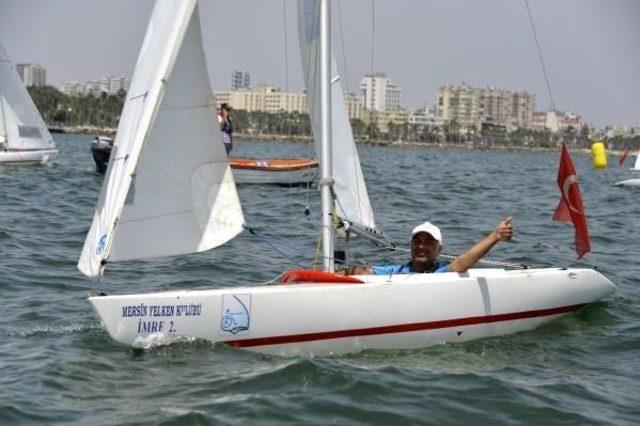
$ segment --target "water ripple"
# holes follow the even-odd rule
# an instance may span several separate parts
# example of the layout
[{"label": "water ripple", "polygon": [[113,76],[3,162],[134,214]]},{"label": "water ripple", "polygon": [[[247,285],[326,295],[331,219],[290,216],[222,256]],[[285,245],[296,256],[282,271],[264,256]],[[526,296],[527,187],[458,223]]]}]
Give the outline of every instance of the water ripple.
[{"label": "water ripple", "polygon": [[[237,285],[239,272],[247,285],[265,282],[295,264],[311,266],[316,251],[319,200],[315,189],[242,185],[239,190],[247,223],[267,236],[279,236],[283,257],[258,238],[245,233],[217,250],[176,258],[114,264],[99,282],[85,279],[75,268],[103,179],[91,170],[90,136],[56,136],[63,153],[55,166],[0,168],[0,297],[3,313],[0,317],[1,360],[0,423],[138,424],[235,424],[247,422],[313,424],[520,424],[524,423],[635,424],[640,423],[640,321],[640,267],[637,262],[640,208],[637,191],[610,186],[626,173],[614,167],[594,172],[587,156],[574,155],[587,212],[593,250],[582,262],[575,261],[572,225],[549,220],[559,200],[556,153],[523,153],[424,148],[362,147],[361,158],[377,223],[394,240],[406,243],[414,225],[428,219],[442,226],[446,252],[456,253],[466,249],[489,231],[502,216],[513,215],[517,232],[512,242],[495,247],[493,258],[539,266],[598,265],[619,287],[614,296],[535,331],[455,345],[447,344],[420,351],[371,351],[344,357],[282,359],[248,353],[198,340],[134,351],[111,341],[84,298],[91,288],[120,293]],[[308,144],[239,142],[237,155],[311,156],[314,148]],[[405,261],[406,253],[371,251],[354,242],[354,251],[374,262]],[[303,214],[308,204],[313,214]]]}]

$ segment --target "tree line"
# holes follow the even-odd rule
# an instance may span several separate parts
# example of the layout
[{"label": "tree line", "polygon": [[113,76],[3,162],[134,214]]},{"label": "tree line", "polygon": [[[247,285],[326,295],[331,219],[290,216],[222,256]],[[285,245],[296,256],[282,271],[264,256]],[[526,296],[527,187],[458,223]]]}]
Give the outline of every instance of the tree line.
[{"label": "tree line", "polygon": [[53,127],[64,127],[87,126],[103,128],[116,128],[118,123],[125,99],[126,93],[122,91],[114,95],[110,95],[104,92],[98,96],[90,95],[69,96],[50,86],[39,87],[31,86],[28,90],[35,104],[48,126]]},{"label": "tree line", "polygon": [[[484,128],[478,131],[462,126],[454,120],[440,127],[403,123],[389,123],[386,132],[382,132],[377,122],[367,123],[359,119],[351,119],[351,125],[354,137],[361,141],[393,142],[398,140],[431,143],[468,144],[484,146],[500,145],[506,146],[554,147],[559,139],[558,135],[553,135],[547,130],[539,131],[528,129],[518,129],[510,134],[499,128]],[[30,86],[28,90],[47,125],[51,127],[92,127],[113,129],[117,127],[126,96],[124,90],[112,96],[104,92],[97,96],[91,94],[74,96],[69,96],[50,86],[40,87]],[[308,114],[293,112],[270,113],[258,111],[232,110],[231,115],[236,132],[247,136],[276,135],[286,138],[309,138],[313,135]],[[589,148],[591,141],[590,129],[587,125],[580,129],[569,127],[563,131],[562,139],[575,146]],[[621,150],[627,148],[634,150],[640,149],[640,136],[630,137],[618,137],[607,140],[609,148]]]}]

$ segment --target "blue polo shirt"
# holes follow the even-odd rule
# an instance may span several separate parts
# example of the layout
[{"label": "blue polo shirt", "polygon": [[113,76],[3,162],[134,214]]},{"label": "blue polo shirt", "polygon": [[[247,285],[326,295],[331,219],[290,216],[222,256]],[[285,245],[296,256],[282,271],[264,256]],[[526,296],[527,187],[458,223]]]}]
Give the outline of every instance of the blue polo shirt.
[{"label": "blue polo shirt", "polygon": [[[373,266],[374,275],[380,275],[403,274],[407,274],[411,273],[411,262],[404,264],[394,264],[378,266]],[[438,262],[434,266],[430,272],[433,273],[441,273],[448,272],[448,264],[442,264]]]}]

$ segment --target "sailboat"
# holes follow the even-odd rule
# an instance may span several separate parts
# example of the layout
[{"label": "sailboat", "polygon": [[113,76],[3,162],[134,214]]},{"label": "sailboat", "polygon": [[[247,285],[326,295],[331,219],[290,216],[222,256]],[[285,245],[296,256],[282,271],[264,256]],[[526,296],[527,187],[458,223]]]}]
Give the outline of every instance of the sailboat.
[{"label": "sailboat", "polygon": [[10,61],[3,46],[0,44],[0,164],[7,163],[44,163],[54,160],[58,154],[58,150],[47,128],[29,94],[22,83],[14,65]]},{"label": "sailboat", "polygon": [[[640,178],[630,178],[632,179],[628,179],[621,181],[617,182],[613,185],[618,186],[623,186],[640,187]],[[631,170],[635,172],[640,172],[640,152],[638,152],[634,166]]]},{"label": "sailboat", "polygon": [[[318,143],[321,171],[323,271],[288,270],[269,285],[240,285],[228,288],[113,295],[96,292],[87,298],[113,340],[128,346],[143,347],[194,339],[202,339],[255,352],[283,356],[344,354],[369,349],[418,349],[445,342],[460,342],[530,330],[602,298],[616,290],[614,284],[596,270],[557,268],[512,270],[475,268],[465,273],[415,274],[383,276],[346,276],[334,274],[334,213],[349,230],[370,239],[383,238],[376,226],[343,103],[339,76],[331,59],[328,0],[298,0],[298,21],[300,42],[314,136]],[[207,105],[211,92],[205,67],[197,1],[157,0],[135,69],[103,187],[78,265],[86,276],[99,277],[110,262],[199,252],[220,246],[243,231],[244,218],[226,155],[214,131]],[[174,149],[178,139],[182,149]]]}]

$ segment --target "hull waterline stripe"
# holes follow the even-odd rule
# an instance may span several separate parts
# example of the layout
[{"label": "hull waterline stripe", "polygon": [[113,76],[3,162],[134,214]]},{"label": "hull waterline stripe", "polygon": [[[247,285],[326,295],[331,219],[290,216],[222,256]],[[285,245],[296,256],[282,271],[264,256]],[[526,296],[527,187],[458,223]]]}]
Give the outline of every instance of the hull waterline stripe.
[{"label": "hull waterline stripe", "polygon": [[461,326],[483,324],[556,315],[575,311],[587,305],[587,303],[579,304],[547,309],[517,312],[512,313],[434,321],[356,329],[276,336],[237,340],[221,342],[234,347],[247,347],[295,343],[342,338],[366,336],[409,332],[439,329]]}]

